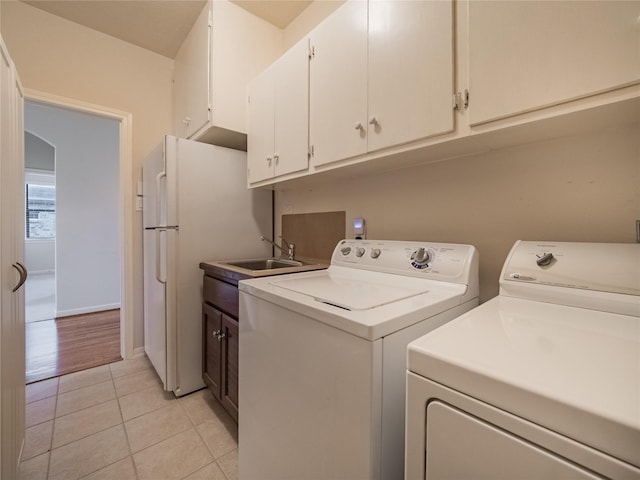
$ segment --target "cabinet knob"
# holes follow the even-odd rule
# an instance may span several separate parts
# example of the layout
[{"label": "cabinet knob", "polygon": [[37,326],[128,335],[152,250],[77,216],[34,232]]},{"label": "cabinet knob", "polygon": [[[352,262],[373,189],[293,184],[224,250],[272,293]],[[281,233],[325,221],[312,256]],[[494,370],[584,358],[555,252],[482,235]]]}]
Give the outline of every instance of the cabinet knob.
[{"label": "cabinet knob", "polygon": [[274,154],[273,158],[276,164],[278,164],[279,160],[279,154]]},{"label": "cabinet knob", "polygon": [[226,337],[226,334],[221,330],[216,330],[212,332],[212,336],[218,340],[219,341],[220,341]]},{"label": "cabinet knob", "polygon": [[357,130],[363,130],[364,128],[363,123],[359,121],[355,123],[355,127],[353,127]]},{"label": "cabinet knob", "polygon": [[272,159],[272,158],[273,157],[270,156],[266,157],[266,160],[269,165],[271,165]]},{"label": "cabinet knob", "polygon": [[185,117],[182,121],[183,124],[187,126],[190,124],[191,120],[191,118],[189,117]]},{"label": "cabinet knob", "polygon": [[371,125],[377,126],[379,123],[375,116],[371,116],[373,117],[370,117],[368,123]]}]

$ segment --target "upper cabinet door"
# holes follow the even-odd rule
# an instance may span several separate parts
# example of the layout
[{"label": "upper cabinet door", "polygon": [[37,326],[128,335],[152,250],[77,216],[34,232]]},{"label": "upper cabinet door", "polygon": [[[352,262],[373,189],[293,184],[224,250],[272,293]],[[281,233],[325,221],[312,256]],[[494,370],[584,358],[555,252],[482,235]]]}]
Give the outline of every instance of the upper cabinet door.
[{"label": "upper cabinet door", "polygon": [[249,98],[248,109],[248,124],[249,134],[247,138],[247,150],[248,180],[249,184],[273,177],[274,131],[274,104],[275,88],[274,84],[276,63],[266,70],[248,85],[248,94]]},{"label": "upper cabinet door", "polygon": [[320,165],[363,154],[367,151],[366,127],[367,123],[367,1],[351,0],[342,6],[312,31],[310,35],[312,54],[310,69],[310,140],[313,150],[313,164]]},{"label": "upper cabinet door", "polygon": [[183,138],[189,138],[210,121],[210,67],[211,41],[210,8],[205,6],[196,21],[190,33],[186,38],[175,59],[173,105],[176,136]]},{"label": "upper cabinet door", "polygon": [[386,147],[453,131],[454,127],[454,113],[452,107],[452,96],[454,91],[453,68],[453,6],[451,1],[405,1],[369,0],[369,43],[368,66],[369,71],[368,150],[373,151]]},{"label": "upper cabinet door", "polygon": [[637,19],[640,12],[640,1],[469,1],[469,66],[470,118],[473,125],[534,110],[618,88],[640,80],[640,32]]},{"label": "upper cabinet door", "polygon": [[275,63],[275,101],[274,124],[275,133],[274,158],[274,172],[276,176],[308,169],[309,111],[309,40],[305,38],[290,49]]}]

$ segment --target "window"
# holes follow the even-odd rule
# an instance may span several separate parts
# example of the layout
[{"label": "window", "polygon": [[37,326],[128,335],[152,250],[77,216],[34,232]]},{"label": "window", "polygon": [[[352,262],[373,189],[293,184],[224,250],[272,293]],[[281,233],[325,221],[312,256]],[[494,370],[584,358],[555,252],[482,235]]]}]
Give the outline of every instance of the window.
[{"label": "window", "polygon": [[[26,239],[54,239],[56,230],[56,215],[55,192],[55,185],[51,184],[53,182],[36,178],[29,178],[28,174],[26,177],[25,194],[26,216],[25,220],[26,234]],[[39,178],[44,175],[38,175]]]}]

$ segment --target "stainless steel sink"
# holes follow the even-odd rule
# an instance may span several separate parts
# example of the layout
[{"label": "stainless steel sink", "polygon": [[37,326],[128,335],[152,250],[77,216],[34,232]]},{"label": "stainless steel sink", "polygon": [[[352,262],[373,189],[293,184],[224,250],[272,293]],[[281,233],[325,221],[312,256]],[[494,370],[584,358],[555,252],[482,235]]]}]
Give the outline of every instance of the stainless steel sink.
[{"label": "stainless steel sink", "polygon": [[283,268],[288,268],[302,266],[303,262],[291,260],[275,258],[268,258],[266,259],[247,260],[239,261],[225,262],[226,264],[240,268],[254,271],[259,270],[269,270]]}]

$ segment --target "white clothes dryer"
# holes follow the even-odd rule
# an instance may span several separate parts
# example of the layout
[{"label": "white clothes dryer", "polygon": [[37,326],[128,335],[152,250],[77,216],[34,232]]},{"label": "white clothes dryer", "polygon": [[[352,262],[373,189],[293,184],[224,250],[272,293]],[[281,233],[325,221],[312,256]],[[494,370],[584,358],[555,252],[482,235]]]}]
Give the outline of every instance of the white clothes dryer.
[{"label": "white clothes dryer", "polygon": [[404,424],[406,349],[407,343],[478,305],[478,256],[474,246],[436,243],[360,240],[342,240],[336,247],[327,270],[240,281],[239,424],[239,475],[241,480],[376,479],[394,480],[402,477],[404,469]]},{"label": "white clothes dryer", "polygon": [[500,295],[408,345],[405,479],[544,479],[593,478],[640,479],[640,244],[602,244],[517,241],[508,256],[500,276]]}]

